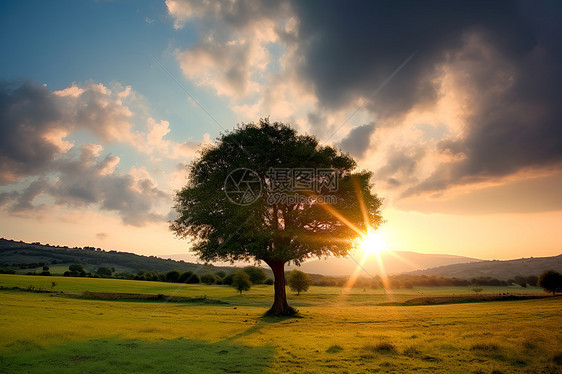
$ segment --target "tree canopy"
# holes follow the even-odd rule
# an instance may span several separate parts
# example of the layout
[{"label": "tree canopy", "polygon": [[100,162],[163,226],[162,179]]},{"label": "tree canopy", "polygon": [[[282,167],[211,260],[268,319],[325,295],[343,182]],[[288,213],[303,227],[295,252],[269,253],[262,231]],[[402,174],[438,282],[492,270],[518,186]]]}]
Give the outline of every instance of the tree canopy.
[{"label": "tree canopy", "polygon": [[[190,166],[187,185],[177,193],[175,208],[179,214],[169,227],[178,237],[191,239],[192,247],[204,261],[225,260],[262,260],[272,268],[275,278],[275,301],[270,312],[276,315],[293,314],[294,310],[287,305],[285,292],[284,263],[291,262],[298,264],[311,257],[346,256],[354,246],[354,239],[370,230],[377,229],[382,222],[380,211],[381,199],[371,191],[370,171],[356,171],[356,163],[352,157],[331,146],[322,146],[314,136],[300,135],[292,128],[282,123],[270,123],[267,118],[256,123],[242,124],[232,131],[222,134],[215,143],[203,149],[200,155]],[[282,177],[281,190],[278,176]]]}]

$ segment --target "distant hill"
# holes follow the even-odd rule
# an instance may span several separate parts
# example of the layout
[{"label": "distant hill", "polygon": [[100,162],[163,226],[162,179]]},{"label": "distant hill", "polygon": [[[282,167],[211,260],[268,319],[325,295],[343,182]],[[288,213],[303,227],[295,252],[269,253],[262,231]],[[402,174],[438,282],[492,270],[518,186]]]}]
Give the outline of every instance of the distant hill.
[{"label": "distant hill", "polygon": [[[381,259],[384,266],[384,271],[388,274],[398,274],[415,270],[435,267],[444,265],[474,262],[483,260],[474,258],[442,254],[427,254],[405,251],[381,252]],[[335,276],[348,276],[352,274],[358,266],[356,262],[351,258],[335,258],[331,258],[315,260],[304,263],[298,268],[304,272]],[[380,274],[383,272],[376,257],[371,255],[362,267],[371,275]],[[361,257],[356,255],[355,260],[361,261]],[[289,269],[296,268],[295,266],[289,266]]]},{"label": "distant hill", "polygon": [[562,253],[561,255],[549,257],[525,258],[513,260],[499,261],[500,260],[474,262],[461,264],[455,264],[414,271],[407,273],[414,275],[432,275],[450,278],[454,277],[464,279],[475,277],[491,277],[502,280],[507,280],[518,275],[526,276],[531,275],[538,275],[544,271],[551,269],[562,272]]},{"label": "distant hill", "polygon": [[190,270],[200,273],[223,270],[228,272],[232,271],[234,267],[222,267],[210,265],[205,265],[169,259],[164,259],[154,256],[144,256],[128,252],[108,251],[99,248],[87,247],[66,247],[46,245],[38,243],[27,243],[20,241],[9,240],[2,238],[0,242],[0,268],[8,267],[24,273],[35,270],[35,267],[40,268],[43,264],[49,266],[51,274],[62,274],[72,264],[83,264],[88,271],[93,271],[101,266],[114,267],[117,273],[122,272],[136,272],[141,270],[165,272],[171,270],[177,270],[181,272]]}]

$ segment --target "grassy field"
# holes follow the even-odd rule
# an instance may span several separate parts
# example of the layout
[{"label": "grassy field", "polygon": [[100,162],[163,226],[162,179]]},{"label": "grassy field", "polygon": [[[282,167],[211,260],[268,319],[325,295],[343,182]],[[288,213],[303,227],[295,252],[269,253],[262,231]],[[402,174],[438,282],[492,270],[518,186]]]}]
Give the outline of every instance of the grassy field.
[{"label": "grassy field", "polygon": [[[13,290],[0,290],[0,373],[96,373],[100,372],[193,373],[237,372],[246,373],[357,373],[364,372],[397,373],[409,372],[428,373],[559,373],[562,368],[562,301],[561,297],[530,300],[419,306],[380,306],[376,304],[392,301],[403,301],[422,296],[439,296],[466,294],[471,291],[464,288],[430,288],[395,291],[391,297],[380,290],[353,289],[343,293],[341,288],[315,287],[297,297],[289,292],[289,302],[300,310],[303,318],[283,319],[260,318],[272,300],[272,286],[256,286],[242,296],[228,286],[186,285],[137,281],[8,275],[0,275],[0,286],[64,291],[63,294],[38,293]],[[93,292],[124,292],[194,297],[203,296],[229,304],[167,303],[151,301],[104,301],[67,297],[87,290]],[[483,293],[543,293],[540,289],[483,287]]]}]

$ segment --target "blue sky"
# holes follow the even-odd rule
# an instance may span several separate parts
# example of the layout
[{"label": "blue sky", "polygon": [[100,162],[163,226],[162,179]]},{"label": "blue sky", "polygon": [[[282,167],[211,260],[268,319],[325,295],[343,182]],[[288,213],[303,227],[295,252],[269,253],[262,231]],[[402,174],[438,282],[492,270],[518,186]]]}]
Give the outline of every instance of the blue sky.
[{"label": "blue sky", "polygon": [[174,191],[185,183],[185,165],[195,158],[197,147],[238,124],[268,116],[343,149],[358,160],[359,167],[374,171],[375,190],[384,197],[387,223],[381,231],[390,249],[466,255],[471,257],[500,258],[559,254],[562,204],[558,191],[562,183],[562,139],[560,102],[561,50],[560,5],[554,2],[460,2],[444,5],[439,2],[339,2],[253,1],[215,2],[172,0],[164,1],[8,1],[0,3],[0,123],[3,139],[0,143],[0,235],[9,238],[65,245],[89,245],[148,254],[186,253],[189,244],[174,238],[167,228]]}]

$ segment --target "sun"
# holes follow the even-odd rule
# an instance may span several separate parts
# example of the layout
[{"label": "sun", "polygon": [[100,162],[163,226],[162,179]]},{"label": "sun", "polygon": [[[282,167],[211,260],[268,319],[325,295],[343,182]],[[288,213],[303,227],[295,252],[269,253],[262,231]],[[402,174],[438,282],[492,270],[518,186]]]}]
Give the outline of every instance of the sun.
[{"label": "sun", "polygon": [[366,255],[374,255],[379,254],[387,250],[387,245],[384,239],[380,233],[376,232],[369,232],[360,240],[359,245],[359,249]]}]

